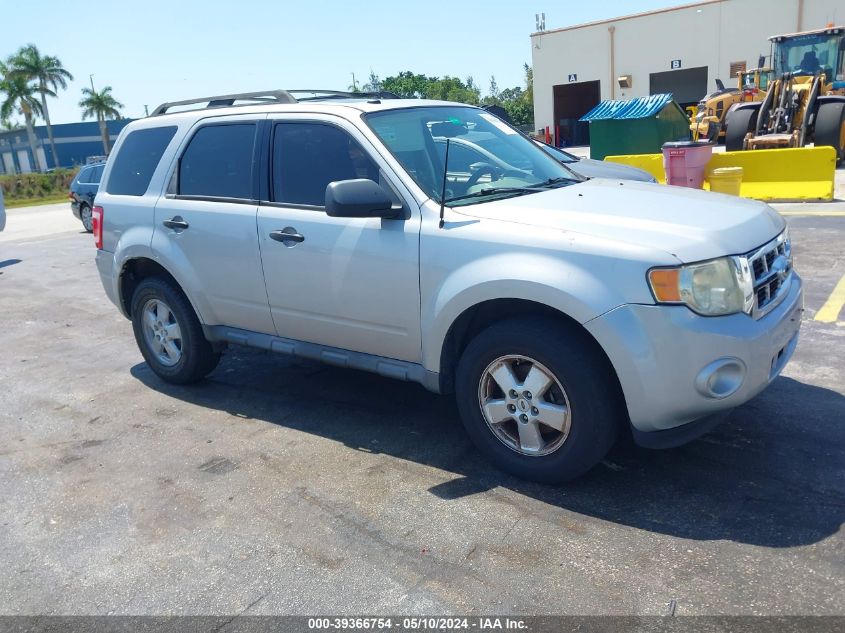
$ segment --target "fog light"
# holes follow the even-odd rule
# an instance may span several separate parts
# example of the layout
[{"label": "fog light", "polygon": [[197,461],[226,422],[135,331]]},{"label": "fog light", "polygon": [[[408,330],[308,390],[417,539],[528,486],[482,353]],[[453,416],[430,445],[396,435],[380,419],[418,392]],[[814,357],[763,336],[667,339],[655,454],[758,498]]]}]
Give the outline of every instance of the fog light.
[{"label": "fog light", "polygon": [[723,358],[712,362],[700,371],[695,381],[696,389],[704,396],[716,399],[723,399],[733,394],[742,386],[746,372],[746,367],[740,359],[734,358]]}]

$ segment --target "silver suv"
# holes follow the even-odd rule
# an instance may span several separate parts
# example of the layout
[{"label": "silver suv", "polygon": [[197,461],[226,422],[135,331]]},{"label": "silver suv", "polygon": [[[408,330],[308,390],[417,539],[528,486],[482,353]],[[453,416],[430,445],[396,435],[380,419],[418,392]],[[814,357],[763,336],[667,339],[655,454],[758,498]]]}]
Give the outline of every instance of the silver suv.
[{"label": "silver suv", "polygon": [[[198,381],[214,369],[228,344],[246,345],[419,383],[436,393],[455,393],[465,428],[479,449],[500,467],[521,477],[549,482],[575,478],[599,462],[622,432],[648,448],[676,446],[710,429],[721,413],[752,398],[776,378],[796,348],[803,302],[801,280],[793,270],[790,242],[784,220],[765,204],[729,196],[631,181],[580,178],[506,123],[481,109],[447,102],[351,97],[335,94],[278,91],[216,97],[166,104],[123,130],[108,161],[93,211],[98,267],[107,295],[133,323],[135,338],[150,368],[167,382]],[[496,161],[467,161],[467,143],[494,137],[484,148]]]}]

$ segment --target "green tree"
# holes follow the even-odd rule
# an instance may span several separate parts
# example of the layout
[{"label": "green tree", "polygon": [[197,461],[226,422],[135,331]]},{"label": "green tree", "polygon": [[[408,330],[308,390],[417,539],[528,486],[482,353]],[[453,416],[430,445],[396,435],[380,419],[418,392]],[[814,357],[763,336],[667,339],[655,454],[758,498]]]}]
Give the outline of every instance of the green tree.
[{"label": "green tree", "polygon": [[55,96],[58,89],[66,89],[68,80],[73,80],[72,74],[64,68],[61,61],[56,57],[42,54],[33,43],[20,48],[16,54],[9,58],[8,63],[12,73],[22,75],[26,80],[35,82],[41,99],[41,107],[46,126],[55,166],[59,167],[59,161],[52,130],[47,103],[47,96]]},{"label": "green tree", "polygon": [[528,103],[533,107],[533,68],[526,63],[525,62],[523,68],[524,68],[526,88],[525,92]]},{"label": "green tree", "polygon": [[382,91],[381,82],[378,76],[374,71],[370,70],[368,81],[361,88],[363,92],[377,93]]},{"label": "green tree", "polygon": [[429,80],[424,93],[424,98],[450,101],[475,105],[479,104],[480,100],[480,91],[475,85],[471,76],[465,82],[456,77],[445,76],[439,79],[433,78]]},{"label": "green tree", "polygon": [[484,105],[501,105],[500,92],[495,76],[490,75],[489,94],[480,101]]},{"label": "green tree", "polygon": [[46,168],[39,159],[37,151],[37,141],[34,131],[33,125],[35,118],[41,115],[42,107],[36,95],[37,90],[36,86],[19,73],[13,73],[6,64],[0,62],[0,93],[4,93],[0,97],[0,120],[6,120],[14,114],[18,113],[23,115],[29,143],[32,153],[36,170],[42,170]]},{"label": "green tree", "polygon": [[392,92],[403,98],[427,98],[428,84],[438,79],[434,78],[430,78],[420,74],[415,74],[409,71],[402,71],[396,76],[388,77],[381,81],[381,90]]},{"label": "green tree", "polygon": [[525,88],[519,87],[508,88],[499,91],[494,78],[491,77],[491,94],[483,99],[482,103],[486,105],[491,104],[499,105],[504,108],[513,124],[518,126],[533,125],[533,72],[530,66],[524,63],[525,81]]},{"label": "green tree", "polygon": [[83,120],[90,118],[96,118],[99,124],[104,148],[104,153],[108,156],[110,150],[109,143],[109,137],[106,122],[107,119],[121,119],[119,108],[125,107],[111,95],[112,87],[108,85],[98,92],[87,87],[82,89],[83,98],[78,104],[83,110],[82,116]]}]

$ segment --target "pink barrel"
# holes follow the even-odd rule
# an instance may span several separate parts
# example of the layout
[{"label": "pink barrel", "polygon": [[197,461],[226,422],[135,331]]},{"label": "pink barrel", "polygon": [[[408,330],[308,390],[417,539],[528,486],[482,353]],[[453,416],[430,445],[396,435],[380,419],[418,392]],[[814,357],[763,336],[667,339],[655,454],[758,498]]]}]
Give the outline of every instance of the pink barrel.
[{"label": "pink barrel", "polygon": [[705,178],[706,167],[712,155],[712,145],[706,142],[680,141],[664,143],[662,147],[664,168],[666,176],[666,183],[671,185],[702,189]]}]

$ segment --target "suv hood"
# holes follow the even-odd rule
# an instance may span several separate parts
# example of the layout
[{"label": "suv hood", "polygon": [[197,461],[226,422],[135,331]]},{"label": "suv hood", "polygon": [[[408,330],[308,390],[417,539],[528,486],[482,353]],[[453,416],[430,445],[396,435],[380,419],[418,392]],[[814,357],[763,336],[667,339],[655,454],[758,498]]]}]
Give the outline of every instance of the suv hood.
[{"label": "suv hood", "polygon": [[455,208],[457,212],[475,217],[509,221],[565,231],[571,231],[651,248],[671,254],[684,263],[749,252],[779,234],[786,227],[783,218],[762,202],[686,188],[627,181],[595,179],[582,183],[518,197]]}]

